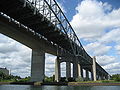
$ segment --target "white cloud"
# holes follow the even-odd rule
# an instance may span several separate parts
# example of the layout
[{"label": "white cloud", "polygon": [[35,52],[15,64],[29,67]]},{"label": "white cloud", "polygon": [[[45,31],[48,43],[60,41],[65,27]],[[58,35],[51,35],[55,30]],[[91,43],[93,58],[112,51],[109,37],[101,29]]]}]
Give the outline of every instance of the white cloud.
[{"label": "white cloud", "polygon": [[71,20],[71,24],[75,30],[79,37],[80,38],[91,40],[94,40],[101,37],[106,31],[109,28],[116,28],[120,27],[120,9],[113,9],[112,11],[112,6],[107,3],[99,2],[95,0],[85,0],[81,2],[76,8],[77,12],[75,16],[74,14],[72,21]]},{"label": "white cloud", "polygon": [[46,54],[46,58],[45,63],[46,61],[45,66],[45,72],[46,70],[45,75],[49,76],[53,76],[51,75],[55,74],[55,62],[56,56],[54,56],[50,54]]},{"label": "white cloud", "polygon": [[120,55],[120,45],[116,45],[114,48],[116,49],[118,54]]},{"label": "white cloud", "polygon": [[110,56],[105,55],[101,56],[97,56],[97,62],[102,66],[103,66],[114,63],[116,60],[117,59],[113,56]]},{"label": "white cloud", "polygon": [[103,35],[99,40],[100,42],[105,43],[115,42],[116,43],[120,43],[120,28],[116,28],[118,29],[114,29]]},{"label": "white cloud", "polygon": [[85,46],[84,46],[86,51],[93,55],[97,56],[107,54],[107,52],[113,47],[109,46],[106,46],[98,42],[93,42],[95,43],[90,43]]},{"label": "white cloud", "polygon": [[105,66],[102,67],[107,70],[110,74],[120,74],[120,63],[118,62],[114,63],[112,63]]}]

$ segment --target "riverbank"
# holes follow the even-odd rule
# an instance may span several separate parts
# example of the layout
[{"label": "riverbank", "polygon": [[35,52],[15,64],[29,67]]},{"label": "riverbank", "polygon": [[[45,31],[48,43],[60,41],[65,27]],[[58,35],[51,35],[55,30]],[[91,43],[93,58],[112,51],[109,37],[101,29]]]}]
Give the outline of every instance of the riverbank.
[{"label": "riverbank", "polygon": [[35,82],[36,83],[32,82],[0,82],[0,85],[38,85],[39,86],[44,85],[57,86],[120,86],[120,82],[118,83],[119,82],[113,83],[101,83],[95,82],[97,83],[93,82],[92,83],[86,82],[43,82],[45,83]]},{"label": "riverbank", "polygon": [[70,82],[69,81],[68,86],[120,86],[120,83],[90,83],[78,82]]}]

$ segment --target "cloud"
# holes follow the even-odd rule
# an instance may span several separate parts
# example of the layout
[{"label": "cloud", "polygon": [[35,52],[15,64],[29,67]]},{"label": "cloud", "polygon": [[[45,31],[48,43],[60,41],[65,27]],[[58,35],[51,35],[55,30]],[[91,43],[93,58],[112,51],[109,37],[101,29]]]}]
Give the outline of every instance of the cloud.
[{"label": "cloud", "polygon": [[101,56],[97,56],[97,62],[102,66],[104,66],[110,64],[115,63],[116,59],[114,56],[110,56],[105,55]]},{"label": "cloud", "polygon": [[118,29],[114,29],[103,35],[99,40],[101,43],[109,43],[113,42],[116,43],[120,43],[120,28],[116,28]]},{"label": "cloud", "polygon": [[107,70],[110,74],[120,74],[120,63],[118,62],[114,63],[112,63],[105,66],[102,67]]},{"label": "cloud", "polygon": [[93,55],[97,56],[107,54],[107,53],[112,47],[111,46],[107,46],[98,42],[93,42],[95,43],[90,43],[85,46],[84,47],[86,51]]},{"label": "cloud", "polygon": [[118,54],[120,55],[120,45],[116,45],[114,48],[116,49]]},{"label": "cloud", "polygon": [[70,22],[77,34],[79,38],[83,38],[85,41],[85,39],[88,40],[96,40],[96,39],[101,37],[104,33],[105,34],[107,29],[110,28],[116,28],[120,27],[120,9],[113,9],[112,11],[112,6],[110,4],[96,1],[97,0],[86,0],[82,1],[76,8],[76,12],[77,11],[75,15],[73,17],[72,21]]}]

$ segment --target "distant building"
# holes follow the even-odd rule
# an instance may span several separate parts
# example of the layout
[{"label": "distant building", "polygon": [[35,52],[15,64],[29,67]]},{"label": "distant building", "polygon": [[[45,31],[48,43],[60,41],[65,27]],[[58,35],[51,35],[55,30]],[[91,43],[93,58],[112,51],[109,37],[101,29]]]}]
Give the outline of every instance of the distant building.
[{"label": "distant building", "polygon": [[8,68],[0,68],[0,71],[7,75],[9,75],[9,70],[6,69]]}]

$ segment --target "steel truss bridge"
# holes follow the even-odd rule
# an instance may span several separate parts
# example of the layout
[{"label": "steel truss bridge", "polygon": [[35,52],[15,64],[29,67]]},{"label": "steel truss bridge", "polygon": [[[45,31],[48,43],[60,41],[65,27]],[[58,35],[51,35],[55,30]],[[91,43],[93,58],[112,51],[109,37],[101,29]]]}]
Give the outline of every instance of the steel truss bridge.
[{"label": "steel truss bridge", "polygon": [[[74,30],[70,24],[68,20],[63,12],[60,7],[55,0],[0,0],[0,19],[2,22],[3,18],[9,19],[9,22],[12,22],[19,25],[19,27],[23,27],[27,29],[26,30],[31,32],[36,36],[45,40],[51,44],[57,47],[57,54],[54,55],[56,55],[60,58],[65,57],[69,57],[72,59],[66,60],[64,59],[63,61],[61,58],[61,62],[68,62],[70,61],[72,63],[77,62],[75,63],[80,63],[80,64],[83,68],[88,70],[92,72],[92,70],[91,68],[93,64],[93,58],[87,54],[87,53],[81,44],[81,43]],[[96,61],[96,72],[98,76],[101,72],[103,75],[103,76],[107,76],[109,75]]]}]

